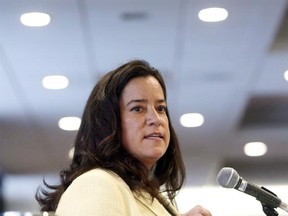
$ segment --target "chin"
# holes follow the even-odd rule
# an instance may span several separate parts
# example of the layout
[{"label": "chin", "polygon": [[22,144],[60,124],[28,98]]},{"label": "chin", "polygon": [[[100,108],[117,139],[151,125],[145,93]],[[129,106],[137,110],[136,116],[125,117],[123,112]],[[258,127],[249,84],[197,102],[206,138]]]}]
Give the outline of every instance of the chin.
[{"label": "chin", "polygon": [[158,152],[152,155],[151,154],[151,159],[152,157],[155,161],[156,163],[165,153],[165,151],[160,151],[162,152]]}]

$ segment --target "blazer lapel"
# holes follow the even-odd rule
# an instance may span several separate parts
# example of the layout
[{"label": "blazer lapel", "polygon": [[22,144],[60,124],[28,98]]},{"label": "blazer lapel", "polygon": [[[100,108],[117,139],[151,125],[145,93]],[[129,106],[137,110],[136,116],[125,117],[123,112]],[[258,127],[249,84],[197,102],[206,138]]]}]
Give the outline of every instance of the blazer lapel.
[{"label": "blazer lapel", "polygon": [[[147,193],[143,191],[141,195],[134,193],[134,197],[149,209],[156,215],[162,215],[160,216],[171,215],[179,215],[178,211],[176,209],[164,196],[160,194],[159,197],[155,198],[152,203],[152,201],[151,196]],[[164,200],[164,204],[163,202]]]}]

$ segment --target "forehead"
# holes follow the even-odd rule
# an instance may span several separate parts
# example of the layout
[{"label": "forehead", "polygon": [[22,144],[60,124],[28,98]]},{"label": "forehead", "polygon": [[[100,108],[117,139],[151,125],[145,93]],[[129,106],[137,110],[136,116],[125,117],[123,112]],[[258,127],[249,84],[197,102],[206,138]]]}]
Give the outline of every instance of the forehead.
[{"label": "forehead", "polygon": [[163,90],[159,82],[155,77],[151,76],[146,76],[148,77],[138,77],[131,80],[127,83],[123,90],[122,95],[124,97],[128,96],[133,97],[131,96],[138,97],[147,97],[151,96],[158,97],[162,99],[164,99],[164,95]]}]

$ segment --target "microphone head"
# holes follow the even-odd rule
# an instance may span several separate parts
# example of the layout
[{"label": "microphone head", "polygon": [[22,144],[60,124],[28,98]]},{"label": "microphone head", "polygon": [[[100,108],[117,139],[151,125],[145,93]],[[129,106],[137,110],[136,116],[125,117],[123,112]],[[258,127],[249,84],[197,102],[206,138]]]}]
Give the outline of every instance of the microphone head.
[{"label": "microphone head", "polygon": [[219,172],[216,179],[217,179],[218,184],[222,186],[222,187],[229,188],[234,188],[237,184],[239,182],[240,178],[239,174],[233,168],[227,167],[223,167]]}]

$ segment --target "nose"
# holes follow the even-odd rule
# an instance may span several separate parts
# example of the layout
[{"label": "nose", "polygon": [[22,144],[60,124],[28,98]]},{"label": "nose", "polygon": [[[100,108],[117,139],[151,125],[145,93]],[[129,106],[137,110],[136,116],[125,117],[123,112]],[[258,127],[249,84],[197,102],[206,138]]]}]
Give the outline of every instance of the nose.
[{"label": "nose", "polygon": [[146,120],[147,125],[151,126],[150,125],[160,126],[162,123],[161,116],[160,118],[159,114],[155,108],[150,109],[147,113]]}]

